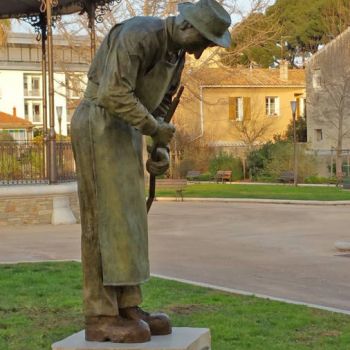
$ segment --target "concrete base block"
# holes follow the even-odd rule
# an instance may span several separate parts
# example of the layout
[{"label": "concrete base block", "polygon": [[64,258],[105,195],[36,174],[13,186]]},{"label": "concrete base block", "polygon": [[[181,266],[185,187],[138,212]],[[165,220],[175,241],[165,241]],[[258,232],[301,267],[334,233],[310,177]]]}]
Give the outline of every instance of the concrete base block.
[{"label": "concrete base block", "polygon": [[350,241],[338,241],[336,242],[335,243],[335,248],[338,250],[343,252],[350,251]]},{"label": "concrete base block", "polygon": [[70,207],[69,198],[68,196],[58,196],[53,198],[53,205],[52,218],[51,222],[53,225],[68,224],[74,224],[76,223],[76,219],[74,216]]},{"label": "concrete base block", "polygon": [[52,345],[52,350],[211,350],[211,338],[209,329],[201,328],[173,328],[173,332],[171,335],[163,336],[152,336],[151,342],[136,344],[123,344],[107,342],[93,342],[85,341],[85,332],[83,331],[77,333],[63,340]]}]

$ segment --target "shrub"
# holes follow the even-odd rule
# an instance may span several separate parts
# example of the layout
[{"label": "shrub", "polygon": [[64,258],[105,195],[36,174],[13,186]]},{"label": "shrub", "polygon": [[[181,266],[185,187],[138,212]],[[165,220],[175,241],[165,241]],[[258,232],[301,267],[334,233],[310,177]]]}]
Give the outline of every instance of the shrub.
[{"label": "shrub", "polygon": [[[294,163],[294,155],[293,144],[287,140],[276,139],[274,142],[269,142],[264,145],[258,150],[251,152],[248,156],[247,162],[251,176],[255,180],[267,182],[267,181],[274,182],[278,181],[279,178],[283,172],[289,171],[293,171]],[[303,145],[298,145],[297,155],[298,161],[298,181],[301,182],[305,180],[305,178],[315,175],[316,164],[314,156],[307,154]]]},{"label": "shrub", "polygon": [[241,180],[243,177],[243,169],[241,160],[227,153],[220,153],[214,157],[210,159],[209,166],[209,173],[210,173],[212,177],[214,177],[218,170],[231,170],[232,172],[232,180]]},{"label": "shrub", "polygon": [[260,149],[251,151],[248,156],[247,159],[247,165],[249,172],[250,178],[257,179],[258,177],[262,177],[262,172],[264,168],[266,162],[271,159],[271,156],[273,144],[272,142],[266,142]]},{"label": "shrub", "polygon": [[306,178],[305,179],[305,183],[310,184],[336,184],[337,182],[337,181],[336,177],[327,177],[317,176],[313,175],[315,176],[310,176]]}]

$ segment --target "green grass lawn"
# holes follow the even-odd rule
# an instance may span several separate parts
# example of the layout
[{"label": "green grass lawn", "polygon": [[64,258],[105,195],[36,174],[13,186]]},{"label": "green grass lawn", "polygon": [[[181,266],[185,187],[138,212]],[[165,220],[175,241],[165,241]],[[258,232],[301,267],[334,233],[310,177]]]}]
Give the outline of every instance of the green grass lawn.
[{"label": "green grass lawn", "polygon": [[[209,184],[202,183],[198,184],[189,184],[183,193],[185,197],[208,198],[247,198],[270,199],[312,200],[330,201],[339,200],[350,200],[350,191],[334,187],[322,187],[300,186],[296,187],[292,185],[256,185],[234,184]],[[173,189],[159,188],[156,192],[158,197],[175,196],[175,190]]]},{"label": "green grass lawn", "polygon": [[[213,340],[213,350],[310,350],[346,350],[350,348],[350,317],[300,306],[259,299],[254,297],[239,296],[175,282],[154,278],[143,287],[145,298],[143,307],[153,310],[162,310],[169,313],[175,326],[207,327],[211,329]],[[83,328],[81,292],[81,267],[79,263],[37,263],[33,264],[0,265],[0,350],[49,350],[51,343],[58,341]]]}]

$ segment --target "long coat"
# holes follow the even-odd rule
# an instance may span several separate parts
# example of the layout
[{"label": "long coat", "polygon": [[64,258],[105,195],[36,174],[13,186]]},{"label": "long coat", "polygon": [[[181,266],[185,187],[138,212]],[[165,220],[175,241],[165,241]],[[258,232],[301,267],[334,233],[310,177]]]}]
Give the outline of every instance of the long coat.
[{"label": "long coat", "polygon": [[99,248],[101,253],[103,284],[116,286],[140,284],[149,278],[148,237],[142,153],[142,134],[151,136],[157,129],[157,121],[152,114],[163,114],[168,108],[172,96],[178,85],[185,60],[180,56],[169,62],[170,54],[167,49],[171,38],[172,19],[162,20],[152,17],[136,17],[115,26],[102,43],[90,68],[88,75],[88,84],[84,98],[74,114],[72,121],[72,140],[77,164],[79,192],[82,214],[82,239],[89,239],[89,235],[97,231]]}]

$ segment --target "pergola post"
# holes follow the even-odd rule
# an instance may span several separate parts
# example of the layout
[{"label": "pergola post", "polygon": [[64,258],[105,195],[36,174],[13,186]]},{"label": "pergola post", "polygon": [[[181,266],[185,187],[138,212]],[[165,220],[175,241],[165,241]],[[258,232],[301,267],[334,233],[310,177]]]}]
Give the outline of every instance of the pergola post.
[{"label": "pergola post", "polygon": [[47,30],[47,26],[46,13],[40,13],[40,29],[41,33],[42,65],[42,90],[43,112],[43,135],[44,157],[44,165],[45,177],[48,178],[49,170],[48,144],[47,120],[47,63],[46,50]]},{"label": "pergola post", "polygon": [[89,22],[88,26],[90,30],[90,37],[91,57],[91,61],[92,61],[95,55],[96,51],[96,27],[95,23],[96,17],[96,4],[92,2],[86,2],[87,13]]},{"label": "pergola post", "polygon": [[48,71],[49,105],[49,120],[50,124],[48,137],[49,135],[49,183],[57,183],[57,173],[56,150],[56,142],[55,121],[55,117],[54,113],[55,109],[54,98],[54,87],[53,64],[53,46],[52,23],[52,0],[46,0],[46,6],[47,28],[47,49]]}]

